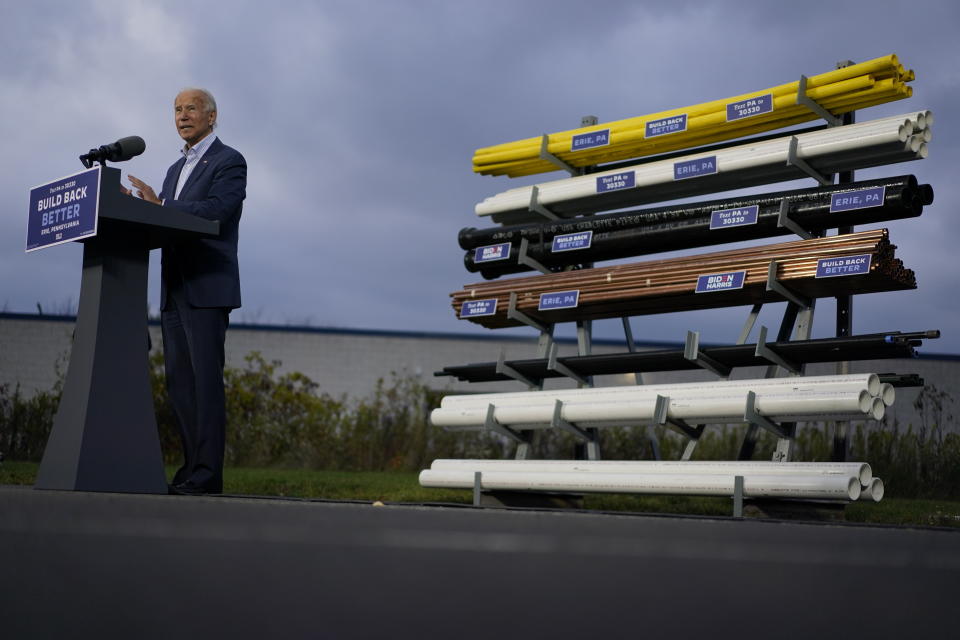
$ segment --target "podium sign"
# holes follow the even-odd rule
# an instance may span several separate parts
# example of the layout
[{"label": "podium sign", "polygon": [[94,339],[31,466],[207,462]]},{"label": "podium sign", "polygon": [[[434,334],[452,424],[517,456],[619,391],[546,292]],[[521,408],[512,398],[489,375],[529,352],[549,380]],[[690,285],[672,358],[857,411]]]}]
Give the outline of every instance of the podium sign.
[{"label": "podium sign", "polygon": [[101,169],[99,166],[31,189],[26,244],[26,251],[28,252],[96,235],[98,218]]}]

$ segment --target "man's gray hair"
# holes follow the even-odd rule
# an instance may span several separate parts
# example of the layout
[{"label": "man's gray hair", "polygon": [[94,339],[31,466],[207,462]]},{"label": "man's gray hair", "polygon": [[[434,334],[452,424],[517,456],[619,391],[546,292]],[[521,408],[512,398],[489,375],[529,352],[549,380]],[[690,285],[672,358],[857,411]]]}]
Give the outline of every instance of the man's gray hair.
[{"label": "man's gray hair", "polygon": [[[216,101],[212,93],[208,90],[204,88],[194,87],[185,87],[177,95],[187,92],[198,92],[203,95],[206,105],[206,113],[217,111]],[[217,124],[215,120],[214,125],[215,128]]]}]

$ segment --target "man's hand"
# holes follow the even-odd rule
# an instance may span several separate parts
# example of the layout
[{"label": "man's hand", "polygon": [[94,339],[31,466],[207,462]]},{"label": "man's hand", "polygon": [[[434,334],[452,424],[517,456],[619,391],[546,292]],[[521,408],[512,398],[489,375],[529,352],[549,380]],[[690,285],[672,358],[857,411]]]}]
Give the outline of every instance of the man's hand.
[{"label": "man's hand", "polygon": [[137,190],[137,195],[144,200],[157,204],[161,204],[161,201],[156,194],[153,188],[139,179],[132,175],[128,175],[128,180]]}]

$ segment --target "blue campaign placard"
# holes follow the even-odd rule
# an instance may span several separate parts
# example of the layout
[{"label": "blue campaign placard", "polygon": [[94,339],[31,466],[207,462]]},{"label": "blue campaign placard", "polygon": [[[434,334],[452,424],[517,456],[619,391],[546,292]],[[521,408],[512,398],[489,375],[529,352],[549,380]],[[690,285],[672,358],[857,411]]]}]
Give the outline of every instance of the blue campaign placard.
[{"label": "blue campaign placard", "polygon": [[841,193],[832,194],[829,211],[832,213],[872,207],[883,206],[885,199],[885,186],[875,187]]},{"label": "blue campaign placard", "polygon": [[558,252],[570,251],[589,248],[592,243],[593,230],[589,230],[582,232],[577,232],[555,236],[552,243],[551,251],[555,253]]},{"label": "blue campaign placard", "polygon": [[578,306],[580,290],[572,290],[570,291],[565,291],[545,293],[541,294],[539,301],[538,310],[542,311],[574,308]]},{"label": "blue campaign placard", "polygon": [[510,255],[511,243],[508,242],[475,248],[474,263],[483,263],[507,259]]},{"label": "blue campaign placard", "polygon": [[759,205],[751,205],[751,206],[721,210],[712,211],[711,214],[710,230],[712,230],[756,224],[758,219]]},{"label": "blue campaign placard", "polygon": [[717,163],[716,156],[710,156],[693,160],[683,161],[674,163],[674,180],[679,180],[717,173]]},{"label": "blue campaign placard", "polygon": [[497,299],[486,299],[465,301],[462,305],[459,318],[465,318],[495,315],[497,306]]},{"label": "blue campaign placard", "polygon": [[645,139],[677,132],[681,132],[687,130],[687,122],[688,118],[687,114],[679,114],[679,115],[657,120],[645,122]]},{"label": "blue campaign placard", "polygon": [[771,112],[773,111],[773,97],[771,93],[765,95],[731,103],[726,104],[726,118],[727,122]]},{"label": "blue campaign placard", "polygon": [[820,278],[857,275],[866,274],[870,272],[871,254],[863,254],[859,255],[831,258],[819,259],[817,265],[816,278]]},{"label": "blue campaign placard", "polygon": [[619,173],[611,175],[599,176],[596,179],[596,193],[602,193],[635,187],[635,172],[629,172]]},{"label": "blue campaign placard", "polygon": [[740,271],[702,275],[698,277],[695,292],[700,293],[742,289],[744,285],[746,272],[744,269]]},{"label": "blue campaign placard", "polygon": [[571,141],[571,152],[608,145],[610,142],[610,129],[605,129],[597,131],[574,135]]},{"label": "blue campaign placard", "polygon": [[28,252],[96,235],[99,203],[100,167],[98,166],[31,189],[27,227],[26,250]]}]

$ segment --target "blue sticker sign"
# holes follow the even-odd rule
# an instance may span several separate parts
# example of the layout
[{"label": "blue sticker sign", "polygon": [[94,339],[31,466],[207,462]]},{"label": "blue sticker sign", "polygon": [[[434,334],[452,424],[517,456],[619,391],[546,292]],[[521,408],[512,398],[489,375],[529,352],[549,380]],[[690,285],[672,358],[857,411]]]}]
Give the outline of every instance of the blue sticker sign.
[{"label": "blue sticker sign", "polygon": [[497,306],[497,298],[492,299],[485,299],[464,301],[461,307],[460,318],[467,318],[483,316],[490,316],[495,315]]},{"label": "blue sticker sign", "polygon": [[859,275],[869,273],[871,261],[871,254],[860,255],[831,258],[819,259],[817,265],[816,278],[820,278]]},{"label": "blue sticker sign", "polygon": [[572,138],[570,151],[573,152],[603,146],[610,144],[610,129],[606,129],[592,132],[574,135]]},{"label": "blue sticker sign", "polygon": [[596,193],[602,193],[635,187],[635,172],[629,172],[619,173],[611,175],[599,176],[596,179]]},{"label": "blue sticker sign", "polygon": [[511,244],[510,242],[479,247],[475,249],[474,260],[475,263],[482,263],[508,259],[510,254]]},{"label": "blue sticker sign", "polygon": [[758,219],[759,205],[751,205],[751,206],[712,211],[711,214],[710,230],[712,230],[756,224]]},{"label": "blue sticker sign", "polygon": [[578,306],[580,290],[572,290],[570,291],[565,291],[545,293],[541,294],[539,301],[538,310],[542,311],[575,308]]},{"label": "blue sticker sign", "polygon": [[746,272],[744,269],[740,271],[720,273],[704,275],[699,276],[697,282],[695,292],[700,293],[742,289],[744,285]]},{"label": "blue sticker sign", "polygon": [[717,173],[717,163],[716,156],[709,156],[711,157],[699,158],[694,160],[682,161],[674,163],[674,180],[679,180]]},{"label": "blue sticker sign", "polygon": [[771,93],[765,95],[731,103],[726,104],[726,118],[727,122],[755,116],[773,111],[773,97]]},{"label": "blue sticker sign", "polygon": [[830,206],[829,210],[831,213],[866,208],[882,206],[885,200],[885,186],[881,186],[853,191],[832,194]]},{"label": "blue sticker sign", "polygon": [[27,229],[26,252],[32,251],[96,235],[99,203],[100,168],[99,166],[31,189]]},{"label": "blue sticker sign", "polygon": [[582,232],[577,232],[555,236],[552,243],[551,251],[555,253],[589,248],[592,243],[593,230],[589,230]]},{"label": "blue sticker sign", "polygon": [[679,114],[679,115],[667,118],[645,122],[645,138],[649,138],[672,133],[686,131],[688,118],[687,114]]}]

